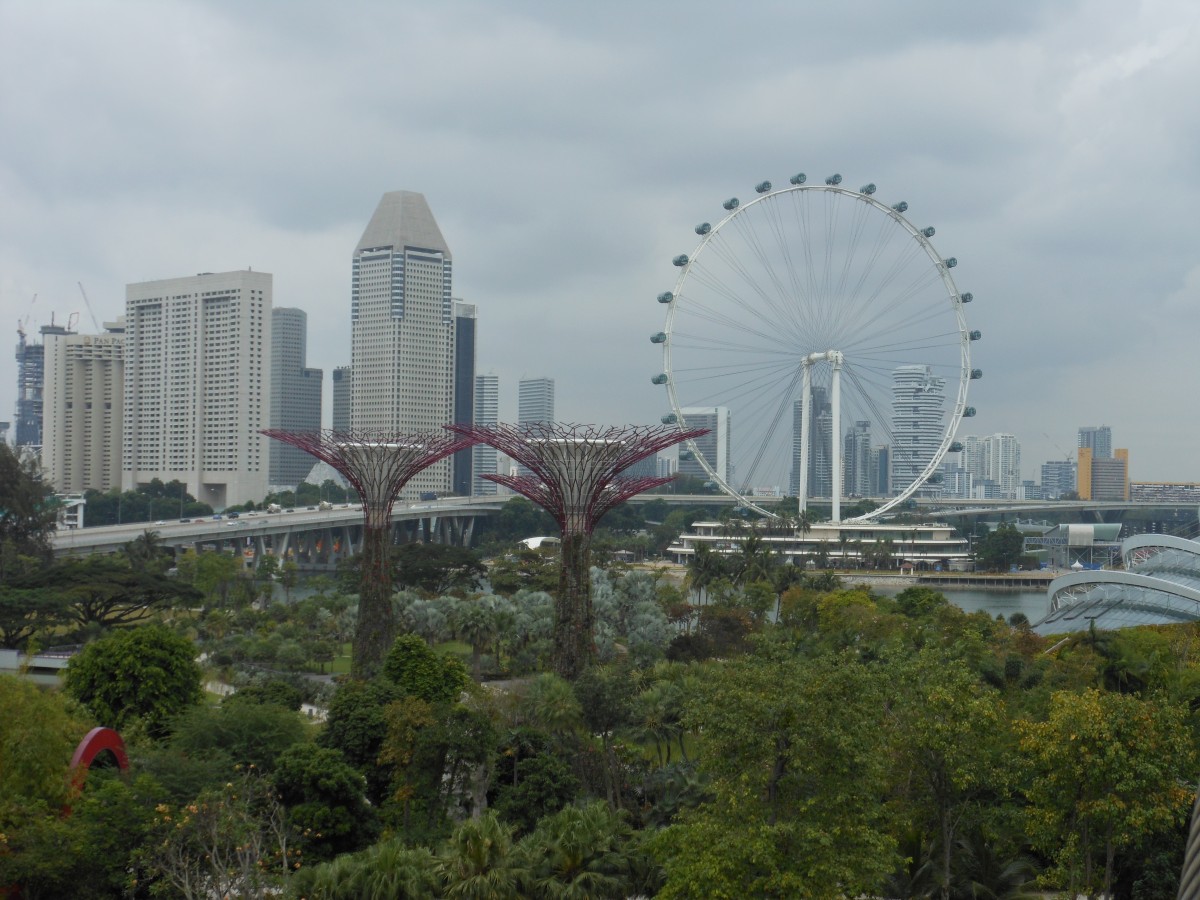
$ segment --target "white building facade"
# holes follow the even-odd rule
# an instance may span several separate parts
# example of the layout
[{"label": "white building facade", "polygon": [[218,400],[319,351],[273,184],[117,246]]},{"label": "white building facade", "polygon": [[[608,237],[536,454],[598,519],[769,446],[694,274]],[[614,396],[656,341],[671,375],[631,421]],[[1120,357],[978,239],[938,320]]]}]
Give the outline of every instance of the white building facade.
[{"label": "white building facade", "polygon": [[[931,367],[915,365],[893,369],[892,398],[892,442],[890,450],[890,492],[897,495],[916,480],[933,458],[944,436],[945,379],[933,376]],[[918,495],[933,493],[937,487],[929,485],[919,491]]]},{"label": "white building facade", "polygon": [[[728,407],[688,407],[682,409],[684,429],[705,428],[709,430],[708,434],[695,438],[689,443],[695,446],[697,457],[701,456],[728,485],[733,475],[730,463],[730,411]],[[709,477],[697,458],[690,459],[681,454],[678,461],[678,474],[701,478]],[[687,445],[680,449],[682,454]]]},{"label": "white building facade", "polygon": [[126,290],[126,324],[122,488],[129,491],[154,479],[183,481],[192,495],[219,510],[228,505],[261,500],[267,493],[269,461],[268,439],[259,433],[270,424],[270,375],[272,316],[272,275],[248,270],[129,284]]},{"label": "white building facade", "polygon": [[[499,385],[498,376],[493,373],[475,375],[474,422],[478,425],[496,425],[499,421]],[[498,450],[486,444],[477,444],[472,448],[474,452],[473,467],[472,494],[479,496],[495,495],[498,491],[498,485],[494,482],[484,478],[485,474],[498,474]]]},{"label": "white building facade", "polygon": [[[452,294],[452,255],[422,194],[399,190],[383,195],[353,254],[351,303],[352,339],[351,428],[404,435],[438,432],[454,419],[454,318]],[[423,492],[449,493],[452,486],[452,461],[444,459],[415,475],[401,496],[411,497]]]}]

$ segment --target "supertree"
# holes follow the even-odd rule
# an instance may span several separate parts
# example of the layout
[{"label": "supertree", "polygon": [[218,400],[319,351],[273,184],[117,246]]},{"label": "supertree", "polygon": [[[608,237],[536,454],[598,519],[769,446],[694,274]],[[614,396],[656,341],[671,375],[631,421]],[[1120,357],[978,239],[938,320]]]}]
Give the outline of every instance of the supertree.
[{"label": "supertree", "polygon": [[543,507],[554,517],[561,530],[560,580],[555,612],[553,666],[558,675],[572,680],[584,670],[594,655],[593,618],[590,584],[591,541],[596,524],[609,510],[634,495],[670,481],[672,477],[647,476],[621,477],[625,469],[665,448],[707,433],[707,429],[682,430],[675,426],[651,426],[599,427],[552,423],[518,425],[449,425],[445,427],[475,442],[488,444],[522,465],[530,474],[483,476],[521,494]]},{"label": "supertree", "polygon": [[358,493],[362,501],[364,516],[358,617],[353,644],[351,675],[355,678],[369,678],[378,670],[394,639],[395,619],[392,604],[392,571],[388,556],[392,508],[399,493],[414,475],[440,460],[475,443],[474,438],[443,432],[408,434],[374,431],[337,431],[293,432],[267,428],[260,433],[298,448],[327,463],[345,477]]}]

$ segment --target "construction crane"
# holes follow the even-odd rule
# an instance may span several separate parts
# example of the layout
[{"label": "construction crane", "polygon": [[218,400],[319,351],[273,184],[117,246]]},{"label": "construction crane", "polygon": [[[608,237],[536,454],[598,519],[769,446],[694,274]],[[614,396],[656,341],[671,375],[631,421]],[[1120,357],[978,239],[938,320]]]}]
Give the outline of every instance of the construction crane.
[{"label": "construction crane", "polygon": [[18,325],[17,329],[21,344],[24,344],[26,333],[25,325],[26,327],[32,314],[33,307],[36,302],[38,295],[35,293],[30,303],[29,309],[24,318],[18,320]]},{"label": "construction crane", "polygon": [[102,330],[94,314],[88,297],[81,282],[77,282],[81,293],[97,334],[100,334]]}]

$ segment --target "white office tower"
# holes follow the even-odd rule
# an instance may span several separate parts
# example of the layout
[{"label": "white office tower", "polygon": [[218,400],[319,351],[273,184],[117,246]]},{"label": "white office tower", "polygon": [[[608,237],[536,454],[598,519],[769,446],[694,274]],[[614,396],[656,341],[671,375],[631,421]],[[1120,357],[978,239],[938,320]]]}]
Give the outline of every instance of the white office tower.
[{"label": "white office tower", "polygon": [[[499,404],[498,375],[488,373],[475,376],[474,421],[476,425],[496,425],[499,421]],[[474,448],[472,490],[473,495],[496,495],[499,487],[495,482],[482,478],[486,474],[498,474],[498,450],[486,444],[477,444]]]},{"label": "white office tower", "polygon": [[268,486],[268,439],[259,433],[270,423],[270,373],[272,322],[272,275],[246,270],[132,284],[126,288],[126,331],[122,487],[128,491],[155,479],[182,481],[193,496],[217,509],[251,500],[262,501]]},{"label": "white office tower", "polygon": [[999,499],[1021,499],[1020,494],[1022,486],[1021,473],[1021,456],[1020,445],[1014,435],[999,433],[986,437],[983,442],[986,471],[985,479],[994,483]]},{"label": "white office tower", "polygon": [[[917,480],[936,453],[944,436],[944,412],[945,390],[944,380],[933,375],[930,366],[901,366],[893,371],[892,398],[892,432],[890,490],[895,495]],[[938,492],[936,485],[928,483],[918,491],[918,495],[927,495]]]},{"label": "white office tower", "polygon": [[44,474],[57,493],[78,493],[91,489],[106,491],[120,487],[121,479],[124,390],[124,320],[105,324],[106,334],[86,335],[65,332],[46,335],[44,340],[43,442],[41,460]]},{"label": "white office tower", "polygon": [[[810,497],[832,497],[832,406],[828,398],[828,392],[823,386],[813,386],[809,426],[811,443],[808,458],[807,493]],[[801,453],[804,416],[802,399],[793,400],[792,433],[792,461],[789,480],[789,493],[794,496],[799,495]]]},{"label": "white office tower", "polygon": [[[437,432],[454,420],[454,323],[451,290],[452,256],[423,195],[406,191],[385,193],[355,249],[352,262],[352,382],[351,427],[356,430],[405,434]],[[409,483],[402,496],[411,497],[423,492],[451,492],[451,460],[445,459],[421,471]]]},{"label": "white office tower", "polygon": [[[272,310],[272,346],[270,428],[297,432],[317,432],[321,427],[323,370],[306,367],[307,315],[302,309],[282,307]],[[294,490],[314,467],[313,457],[297,447],[273,439],[269,445],[269,485],[272,490]]]},{"label": "white office tower", "polygon": [[518,404],[518,424],[554,423],[555,419],[555,379],[544,377],[521,379],[519,383]]},{"label": "white office tower", "polygon": [[688,407],[681,410],[684,429],[705,428],[710,432],[692,440],[697,450],[696,458],[679,457],[678,474],[707,479],[708,475],[697,458],[702,455],[720,478],[729,484],[733,474],[730,457],[730,410],[726,407]]},{"label": "white office tower", "polygon": [[960,454],[961,466],[971,477],[972,481],[982,483],[987,477],[987,470],[985,446],[982,439],[976,435],[967,435],[962,437],[960,443],[964,446]]}]

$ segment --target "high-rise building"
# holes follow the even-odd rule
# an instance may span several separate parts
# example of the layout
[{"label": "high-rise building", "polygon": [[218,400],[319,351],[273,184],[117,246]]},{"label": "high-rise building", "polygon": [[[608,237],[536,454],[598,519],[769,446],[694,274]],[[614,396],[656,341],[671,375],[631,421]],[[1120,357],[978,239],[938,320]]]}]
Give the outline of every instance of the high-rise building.
[{"label": "high-rise building", "polygon": [[[306,367],[307,315],[303,310],[285,307],[272,309],[270,427],[297,432],[315,432],[321,428],[323,370]],[[313,457],[298,448],[279,441],[271,441],[269,445],[269,482],[271,489],[294,489],[313,469]]]},{"label": "high-rise building", "polygon": [[871,449],[869,462],[870,470],[870,496],[878,498],[887,496],[890,492],[890,445],[881,445]]},{"label": "high-rise building", "polygon": [[961,459],[962,467],[971,477],[972,491],[968,496],[974,496],[978,499],[1019,499],[1022,491],[1020,444],[1012,434],[997,433],[989,436],[966,435],[960,439],[962,444]]},{"label": "high-rise building", "polygon": [[1129,479],[1129,459],[1128,450],[1123,448],[1116,449],[1111,457],[1096,457],[1090,448],[1080,447],[1077,452],[1077,489],[1080,500],[1117,501],[1128,501],[1130,496]]},{"label": "high-rise building", "polygon": [[[476,375],[474,397],[474,422],[479,425],[496,425],[499,421],[499,401],[498,376],[492,373]],[[486,444],[478,444],[474,446],[472,495],[495,495],[498,491],[498,484],[482,477],[487,474],[499,474],[498,465],[498,450]]]},{"label": "high-rise building", "polygon": [[[821,386],[813,386],[810,416],[810,441],[806,490],[809,497],[832,497],[832,409],[827,390]],[[803,409],[803,399],[793,400],[792,443],[792,462],[789,480],[789,494],[798,496],[804,414]]]},{"label": "high-rise building", "polygon": [[332,418],[331,422],[333,430],[346,433],[351,427],[352,390],[352,375],[353,371],[351,366],[339,366],[332,371]]},{"label": "high-rise building", "polygon": [[858,420],[845,433],[843,444],[843,496],[867,497],[871,495],[870,461],[871,457],[871,431],[870,422],[866,420]]},{"label": "high-rise building", "polygon": [[698,453],[690,459],[681,453],[678,463],[678,474],[705,479],[709,476],[697,458],[702,455],[718,476],[728,484],[734,473],[730,456],[730,410],[726,407],[691,407],[682,409],[683,427],[687,429],[702,428],[710,429],[708,434],[692,439]]},{"label": "high-rise building", "polygon": [[[433,433],[454,420],[454,317],[451,290],[453,257],[422,194],[397,190],[383,195],[353,254],[351,304],[352,334],[352,428],[406,434]],[[451,461],[446,459],[426,468],[411,479],[403,495],[411,497],[421,492],[449,493],[453,487]]]},{"label": "high-rise building", "polygon": [[[472,424],[475,408],[476,328],[476,305],[456,300],[454,305],[454,396],[453,421],[457,424]],[[452,464],[452,484],[454,493],[461,496],[471,496],[474,477],[473,457],[476,447],[471,447],[454,454]]]},{"label": "high-rise building", "polygon": [[518,424],[524,425],[542,423],[551,423],[555,421],[555,380],[547,377],[520,379],[518,397]]},{"label": "high-rise building", "polygon": [[121,486],[124,386],[124,321],[105,323],[106,333],[98,336],[61,332],[46,336],[44,347],[45,377],[44,384],[42,465],[45,476],[58,493],[78,493],[91,489],[107,491]]},{"label": "high-rise building", "polygon": [[[944,436],[944,379],[934,376],[930,367],[918,365],[897,367],[893,372],[892,397],[892,426],[893,442],[891,449],[890,493],[897,494],[917,480],[936,453]],[[926,485],[922,493],[937,493],[936,486]]]},{"label": "high-rise building", "polygon": [[1076,460],[1054,460],[1043,463],[1041,467],[1041,476],[1042,492],[1045,499],[1058,500],[1064,493],[1076,491]]},{"label": "high-rise building", "polygon": [[259,433],[270,424],[270,372],[272,320],[272,275],[246,270],[130,284],[126,289],[126,323],[122,487],[131,490],[154,479],[182,481],[193,496],[217,509],[251,500],[260,501],[268,491],[268,438]]},{"label": "high-rise building", "polygon": [[18,328],[19,341],[16,350],[16,357],[18,372],[18,387],[14,441],[15,446],[39,449],[43,442],[43,416],[45,369],[45,341],[49,338],[74,333],[53,323],[40,327],[43,343],[28,343],[23,328]]},{"label": "high-rise building", "polygon": [[1112,449],[1112,437],[1111,428],[1105,424],[1098,426],[1085,426],[1078,429],[1078,447],[1091,450],[1093,459],[1111,458],[1113,454]]}]

